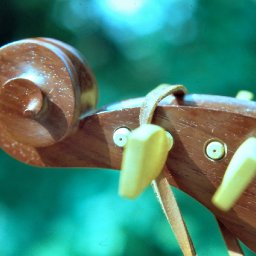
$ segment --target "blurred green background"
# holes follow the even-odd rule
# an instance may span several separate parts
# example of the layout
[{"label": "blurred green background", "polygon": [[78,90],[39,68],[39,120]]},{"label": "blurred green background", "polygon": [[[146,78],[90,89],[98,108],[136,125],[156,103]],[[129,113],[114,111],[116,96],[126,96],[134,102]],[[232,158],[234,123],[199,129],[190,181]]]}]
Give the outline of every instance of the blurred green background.
[{"label": "blurred green background", "polygon": [[[83,53],[96,75],[100,93],[99,106],[127,98],[142,96],[162,82],[185,84],[190,92],[235,96],[238,90],[245,89],[255,92],[256,46],[256,0],[204,1],[200,0],[42,0],[0,0],[0,45],[19,39],[40,36],[53,37],[71,44]],[[173,235],[150,188],[134,202],[119,198],[117,194],[118,180],[118,172],[104,170],[42,169],[26,166],[12,159],[1,151],[0,182],[0,255],[9,256],[81,256],[182,255]],[[226,249],[213,216],[201,205],[179,191],[174,190],[184,216],[187,222],[199,256],[227,255]],[[246,248],[246,255],[256,255]]]}]

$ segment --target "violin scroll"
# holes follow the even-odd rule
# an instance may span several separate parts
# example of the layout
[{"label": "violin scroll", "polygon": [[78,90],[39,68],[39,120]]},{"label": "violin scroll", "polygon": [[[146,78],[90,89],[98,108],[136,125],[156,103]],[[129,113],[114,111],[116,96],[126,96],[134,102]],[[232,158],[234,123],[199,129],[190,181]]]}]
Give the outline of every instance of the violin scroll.
[{"label": "violin scroll", "polygon": [[[56,40],[45,38],[37,38],[18,41],[7,45],[0,49],[0,145],[3,150],[21,162],[40,167],[86,167],[116,169],[120,169],[123,150],[114,143],[113,134],[122,127],[132,131],[138,127],[140,110],[143,104],[143,98],[126,100],[118,103],[112,104],[96,111],[83,115],[87,111],[95,107],[97,99],[97,92],[95,79],[76,51],[71,47]],[[212,212],[217,218],[236,237],[243,241],[251,250],[256,251],[255,237],[256,233],[255,213],[256,209],[255,198],[255,179],[229,212],[222,212],[213,205],[211,200],[216,190],[220,185],[225,172],[237,148],[249,137],[256,137],[256,103],[249,101],[219,96],[188,94],[181,99],[173,97],[167,97],[158,104],[151,123],[157,125],[172,134],[175,141],[171,152],[167,158],[165,171],[169,184],[174,185],[200,202]],[[227,147],[223,158],[216,160],[208,158],[205,153],[205,147],[212,139],[223,142]]]},{"label": "violin scroll", "polygon": [[89,69],[83,61],[79,54],[75,49],[68,45],[56,40],[44,38],[22,40],[6,45],[0,49],[0,121],[12,138],[16,141],[34,147],[43,147],[51,145],[63,139],[73,132],[78,124],[79,116],[85,112],[95,107],[97,99],[97,92],[95,79]]}]

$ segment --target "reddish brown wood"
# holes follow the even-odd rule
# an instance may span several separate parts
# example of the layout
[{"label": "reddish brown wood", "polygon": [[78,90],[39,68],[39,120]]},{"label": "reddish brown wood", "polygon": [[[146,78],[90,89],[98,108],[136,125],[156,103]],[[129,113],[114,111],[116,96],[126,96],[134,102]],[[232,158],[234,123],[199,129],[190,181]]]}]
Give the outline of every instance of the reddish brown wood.
[{"label": "reddish brown wood", "polygon": [[[41,40],[21,42],[12,48],[6,47],[0,51],[0,82],[1,86],[0,97],[0,144],[2,149],[18,160],[35,166],[68,167],[91,167],[119,169],[123,150],[115,146],[112,139],[113,133],[118,127],[124,126],[133,129],[139,125],[139,115],[142,99],[131,100],[108,106],[93,113],[81,116],[81,98],[77,87],[78,76],[75,72],[73,61],[59,48]],[[221,212],[212,205],[211,199],[221,181],[228,164],[239,145],[247,138],[251,136],[256,136],[256,103],[226,97],[199,95],[188,95],[183,99],[176,99],[170,96],[160,103],[152,122],[158,124],[172,133],[175,143],[173,148],[168,157],[166,171],[170,184],[174,185],[193,197],[207,207],[228,229],[251,249],[256,251],[256,220],[255,216],[256,208],[256,180],[252,183],[234,207],[227,213]],[[227,146],[227,153],[225,158],[219,161],[213,161],[207,158],[204,152],[206,143],[214,138],[223,141]],[[33,62],[33,70],[40,74],[44,79],[45,84],[29,79],[29,85],[25,85],[18,78],[25,78],[19,66],[25,65],[25,70],[30,69]],[[7,104],[11,99],[10,79],[18,79],[18,85],[17,101],[11,106]],[[27,117],[25,113],[30,100],[36,98],[40,103]],[[41,97],[35,85],[40,88],[43,96],[48,101],[41,106]],[[32,134],[32,142],[26,137],[34,128],[34,123],[39,126]],[[21,100],[23,93],[28,90],[28,95]],[[41,141],[41,137],[46,138],[46,143]],[[24,137],[23,129],[28,131]],[[55,71],[58,78],[54,77]],[[41,143],[35,144],[37,140]],[[51,80],[47,80],[49,75]]]},{"label": "reddish brown wood", "polygon": [[[0,82],[1,86],[0,95],[0,102],[1,106],[0,117],[2,124],[9,127],[8,131],[17,141],[34,146],[45,146],[53,144],[61,140],[74,131],[77,127],[79,117],[84,111],[95,107],[96,101],[96,87],[95,80],[86,66],[73,48],[56,40],[44,39],[32,39],[22,40],[2,47],[0,51]],[[37,101],[32,112],[28,109]]]},{"label": "reddish brown wood", "polygon": [[[238,146],[249,136],[256,136],[256,117],[254,113],[256,103],[236,100],[236,104],[230,105],[231,98],[210,96],[195,96],[187,95],[184,102],[169,104],[163,103],[158,107],[155,115],[154,122],[172,133],[175,140],[175,145],[169,156],[167,163],[169,174],[169,182],[193,197],[211,210],[224,225],[250,248],[255,251],[256,223],[255,215],[256,207],[256,181],[253,182],[232,210],[227,213],[221,212],[212,205],[211,198],[219,185],[229,162]],[[113,131],[122,125],[133,129],[138,126],[139,107],[140,103],[136,100],[133,108],[132,101],[128,101],[130,108],[121,108],[121,104],[107,108],[86,117],[81,121],[77,132],[64,140],[51,146],[38,148],[29,147],[15,142],[3,127],[1,139],[2,148],[17,159],[33,165],[59,167],[94,167],[120,169],[122,150],[114,145],[112,139]],[[226,157],[220,161],[212,161],[207,158],[204,153],[205,144],[212,138],[216,138],[226,143],[228,151]],[[219,103],[213,104],[213,98],[221,102],[222,109],[219,108]],[[202,101],[197,103],[196,98]],[[206,102],[203,108],[203,100]],[[243,114],[242,109],[247,110]]]},{"label": "reddish brown wood", "polygon": [[49,38],[44,38],[36,38],[37,40],[48,43],[57,47],[66,54],[66,55],[70,60],[76,72],[77,77],[76,86],[80,89],[78,97],[80,98],[81,105],[80,108],[80,113],[83,113],[96,106],[98,95],[96,81],[89,67],[80,53],[76,49],[69,45],[65,43],[55,39]]}]

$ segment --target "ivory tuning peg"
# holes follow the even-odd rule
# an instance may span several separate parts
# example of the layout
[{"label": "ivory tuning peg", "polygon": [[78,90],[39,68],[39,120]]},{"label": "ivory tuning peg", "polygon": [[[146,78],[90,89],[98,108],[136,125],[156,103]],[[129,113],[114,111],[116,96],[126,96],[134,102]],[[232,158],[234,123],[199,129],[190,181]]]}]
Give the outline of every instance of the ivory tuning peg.
[{"label": "ivory tuning peg", "polygon": [[255,95],[251,92],[246,90],[241,90],[237,93],[236,98],[238,99],[249,100],[253,100],[254,96]]},{"label": "ivory tuning peg", "polygon": [[213,204],[220,209],[224,211],[227,211],[231,209],[252,181],[256,175],[256,137],[251,137],[242,143],[235,153],[229,164],[224,176],[222,182],[220,186],[215,193],[212,199]]},{"label": "ivory tuning peg", "polygon": [[80,115],[89,110],[95,107],[97,100],[97,91],[95,79],[89,69],[83,61],[79,53],[72,47],[57,40],[47,38],[24,39],[4,46],[0,50],[0,64],[1,68],[0,77],[0,121],[12,138],[16,141],[34,147],[43,147],[51,145],[63,139],[73,132],[77,125]]},{"label": "ivory tuning peg", "polygon": [[159,126],[151,124],[144,124],[130,133],[127,139],[127,142],[124,149],[121,170],[119,185],[119,194],[124,197],[131,198],[131,199],[137,197],[161,172],[166,161],[169,150],[172,148],[173,143],[173,139],[171,135]]},{"label": "ivory tuning peg", "polygon": [[[211,202],[213,184],[222,177],[223,166],[226,166],[226,161],[210,161],[203,150],[206,142],[214,136],[227,144],[232,151],[237,144],[234,138],[246,138],[247,134],[255,135],[255,115],[256,103],[243,100],[236,100],[227,97],[204,95],[187,95],[181,99],[176,97],[163,100],[156,109],[154,120],[149,120],[150,114],[162,96],[167,96],[165,92],[150,94],[147,102],[149,111],[140,116],[139,109],[144,103],[146,99],[134,99],[109,105],[97,111],[85,112],[95,107],[97,99],[97,92],[95,80],[87,66],[81,59],[79,53],[69,46],[56,40],[43,38],[21,40],[0,48],[0,148],[16,159],[24,163],[40,167],[62,167],[66,168],[87,167],[98,168],[119,169],[122,156],[122,141],[117,137],[117,145],[112,138],[115,131],[121,127],[125,127],[129,130],[133,130],[143,123],[153,123],[172,131],[175,136],[175,145],[167,162],[165,170],[154,180],[154,184],[161,188],[162,184],[166,189],[160,189],[163,193],[159,193],[170,222],[175,222],[172,216],[180,211],[173,212],[174,204],[169,202],[176,202],[174,198],[166,197],[165,191],[170,190],[169,184],[176,186],[193,197],[211,210],[229,231],[251,249],[256,252],[255,240],[256,230],[254,215],[255,203],[250,199],[254,192],[255,181],[243,195],[242,202],[244,207],[236,207],[233,212],[223,213],[216,209]],[[220,188],[220,198],[225,197],[219,201],[225,206],[227,200],[230,205],[230,199],[238,188],[230,186],[225,174],[225,185]],[[132,197],[136,197],[159,171],[150,174],[143,186],[138,182],[139,189],[134,190]],[[245,187],[238,185],[240,189],[239,195],[232,199],[232,206],[247,185],[246,181]],[[183,234],[187,233],[180,217],[180,225],[172,225],[177,229],[183,226]],[[153,157],[147,157],[148,165],[157,155],[157,150]],[[124,184],[129,186],[134,179],[129,178]],[[179,241],[183,241],[184,236],[179,231]],[[158,146],[153,143],[149,143],[153,146],[152,153]],[[130,135],[128,131],[123,131],[122,136]],[[223,136],[231,132],[233,136]],[[226,175],[232,178],[237,175]],[[209,138],[209,130],[213,132]],[[229,185],[232,189],[225,190]],[[231,191],[229,196],[225,191]],[[195,147],[194,141],[199,142]],[[214,176],[211,170],[215,170]]]},{"label": "ivory tuning peg", "polygon": [[[214,195],[212,199],[213,204],[219,208],[224,211],[230,210],[256,175],[256,138],[249,138],[241,145],[235,153],[227,169],[225,174],[221,185],[218,189]],[[242,90],[237,93],[236,98],[239,99],[252,101],[255,95],[251,92],[246,90]]]}]

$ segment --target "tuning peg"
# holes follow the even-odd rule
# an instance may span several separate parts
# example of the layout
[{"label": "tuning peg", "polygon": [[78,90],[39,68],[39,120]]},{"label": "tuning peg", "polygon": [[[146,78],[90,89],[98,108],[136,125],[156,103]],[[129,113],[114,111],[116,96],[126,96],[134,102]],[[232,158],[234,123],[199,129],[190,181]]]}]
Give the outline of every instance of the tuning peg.
[{"label": "tuning peg", "polygon": [[[225,174],[221,185],[218,189],[214,195],[212,199],[213,204],[222,210],[227,211],[232,208],[235,203],[239,198],[255,176],[256,174],[256,138],[249,138],[241,145],[235,153],[227,169]],[[251,91],[242,90],[237,93],[236,98],[246,100],[253,100],[254,95]]]},{"label": "tuning peg", "polygon": [[251,92],[246,90],[241,90],[237,93],[236,98],[238,99],[249,100],[253,100],[254,96],[255,95]]},{"label": "tuning peg", "polygon": [[252,137],[242,143],[235,153],[230,162],[223,178],[223,180],[220,186],[217,190],[212,199],[213,204],[223,211],[227,211],[230,210],[246,189],[256,175],[256,138]]},{"label": "tuning peg", "polygon": [[130,198],[134,198],[138,196],[160,173],[166,161],[169,150],[172,148],[173,143],[173,139],[171,135],[159,126],[151,124],[144,124],[139,127],[131,132],[128,138],[124,149],[122,163],[119,186],[119,194],[124,197]]}]

